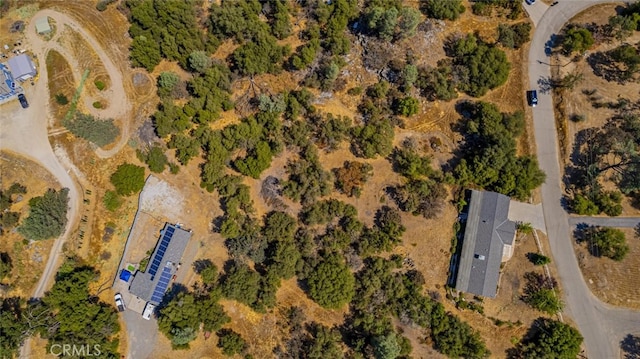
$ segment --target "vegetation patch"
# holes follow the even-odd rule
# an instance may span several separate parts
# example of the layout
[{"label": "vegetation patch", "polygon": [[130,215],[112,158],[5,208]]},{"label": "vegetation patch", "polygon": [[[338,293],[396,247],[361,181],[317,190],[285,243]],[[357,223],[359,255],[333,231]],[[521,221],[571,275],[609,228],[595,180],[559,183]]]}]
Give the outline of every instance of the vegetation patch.
[{"label": "vegetation patch", "polygon": [[[120,132],[119,128],[114,124],[112,119],[100,119],[88,114],[76,113],[75,118],[71,119],[63,119],[63,125],[72,133],[76,136],[87,140],[100,147],[103,147],[114,142]],[[99,102],[93,104],[95,108],[98,103],[100,109],[101,106]]]},{"label": "vegetation patch", "polygon": [[65,188],[59,191],[50,189],[42,196],[32,198],[29,202],[30,209],[28,217],[22,222],[18,228],[18,232],[30,240],[42,240],[60,236],[63,232],[67,222],[68,203],[69,199],[68,195],[69,189]]}]

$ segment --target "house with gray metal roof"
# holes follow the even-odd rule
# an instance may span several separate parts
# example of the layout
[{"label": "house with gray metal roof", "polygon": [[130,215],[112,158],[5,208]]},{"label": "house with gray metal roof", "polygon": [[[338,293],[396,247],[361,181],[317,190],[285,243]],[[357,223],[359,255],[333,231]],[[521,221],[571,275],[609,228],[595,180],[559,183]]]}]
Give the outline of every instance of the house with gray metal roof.
[{"label": "house with gray metal roof", "polygon": [[510,259],[513,253],[513,244],[516,232],[516,223],[508,219],[510,198],[500,193],[471,190],[471,194],[460,258],[458,262],[456,285],[457,290],[485,297],[496,297],[501,263]]},{"label": "house with gray metal roof", "polygon": [[146,267],[144,272],[137,271],[129,288],[130,293],[143,300],[158,305],[161,301],[174,275],[180,266],[182,256],[190,240],[192,233],[184,229],[177,225],[166,223],[161,233],[160,239],[155,248]]},{"label": "house with gray metal roof", "polygon": [[22,54],[17,56],[10,58],[7,62],[13,76],[13,78],[19,81],[25,81],[32,78],[36,76],[37,73],[35,65],[29,56],[25,54]]}]

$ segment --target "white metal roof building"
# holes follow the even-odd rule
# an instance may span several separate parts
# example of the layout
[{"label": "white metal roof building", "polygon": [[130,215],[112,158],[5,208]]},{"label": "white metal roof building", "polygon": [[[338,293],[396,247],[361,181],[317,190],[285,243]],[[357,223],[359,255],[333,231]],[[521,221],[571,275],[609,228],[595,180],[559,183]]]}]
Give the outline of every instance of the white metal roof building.
[{"label": "white metal roof building", "polygon": [[48,17],[45,16],[36,20],[35,24],[36,28],[36,32],[39,34],[43,34],[50,33],[52,30],[50,24],[48,20]]},{"label": "white metal roof building", "polygon": [[34,77],[37,73],[35,65],[29,56],[25,54],[21,54],[12,58],[10,58],[7,62],[12,73],[14,79],[21,81],[25,81]]}]

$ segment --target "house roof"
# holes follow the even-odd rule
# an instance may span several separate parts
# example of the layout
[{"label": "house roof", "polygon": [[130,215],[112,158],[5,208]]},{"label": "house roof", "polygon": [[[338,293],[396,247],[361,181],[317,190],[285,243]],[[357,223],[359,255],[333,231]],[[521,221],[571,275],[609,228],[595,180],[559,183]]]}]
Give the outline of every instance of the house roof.
[{"label": "house roof", "polygon": [[15,91],[15,84],[11,72],[2,64],[0,64],[0,101],[6,98],[14,95]]},{"label": "house roof", "polygon": [[7,62],[14,78],[20,80],[26,78],[35,76],[37,72],[35,66],[28,55],[22,54],[17,56],[10,58]]},{"label": "house roof", "polygon": [[[156,305],[161,301],[162,295],[167,288],[169,280],[165,277],[171,278],[175,273],[180,262],[185,249],[191,237],[191,232],[185,230],[175,225],[166,222],[164,229],[161,232],[161,236],[151,256],[145,271],[136,273],[129,289],[130,293],[142,299],[150,302]],[[157,294],[160,293],[159,300]]]},{"label": "house roof", "polygon": [[508,220],[507,216],[509,211],[510,198],[504,195],[493,192],[476,191],[472,190],[460,259],[457,274],[456,289],[485,297],[495,297],[504,245],[513,245],[516,229],[515,222]]},{"label": "house roof", "polygon": [[49,23],[48,18],[49,17],[41,17],[36,20],[35,24],[37,33],[41,34],[44,33],[50,32],[52,30]]}]

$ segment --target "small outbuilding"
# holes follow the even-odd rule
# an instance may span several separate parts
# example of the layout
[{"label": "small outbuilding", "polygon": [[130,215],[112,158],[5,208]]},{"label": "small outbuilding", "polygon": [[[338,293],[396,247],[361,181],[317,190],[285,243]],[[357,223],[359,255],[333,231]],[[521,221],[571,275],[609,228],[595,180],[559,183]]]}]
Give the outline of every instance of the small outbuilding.
[{"label": "small outbuilding", "polygon": [[37,33],[40,34],[46,34],[51,32],[52,30],[50,24],[48,20],[48,17],[41,17],[43,18],[38,18],[35,23]]},{"label": "small outbuilding", "polygon": [[32,78],[36,76],[37,73],[35,65],[29,56],[25,54],[22,54],[11,58],[7,61],[8,64],[13,76],[13,78],[19,81],[25,81]]}]

